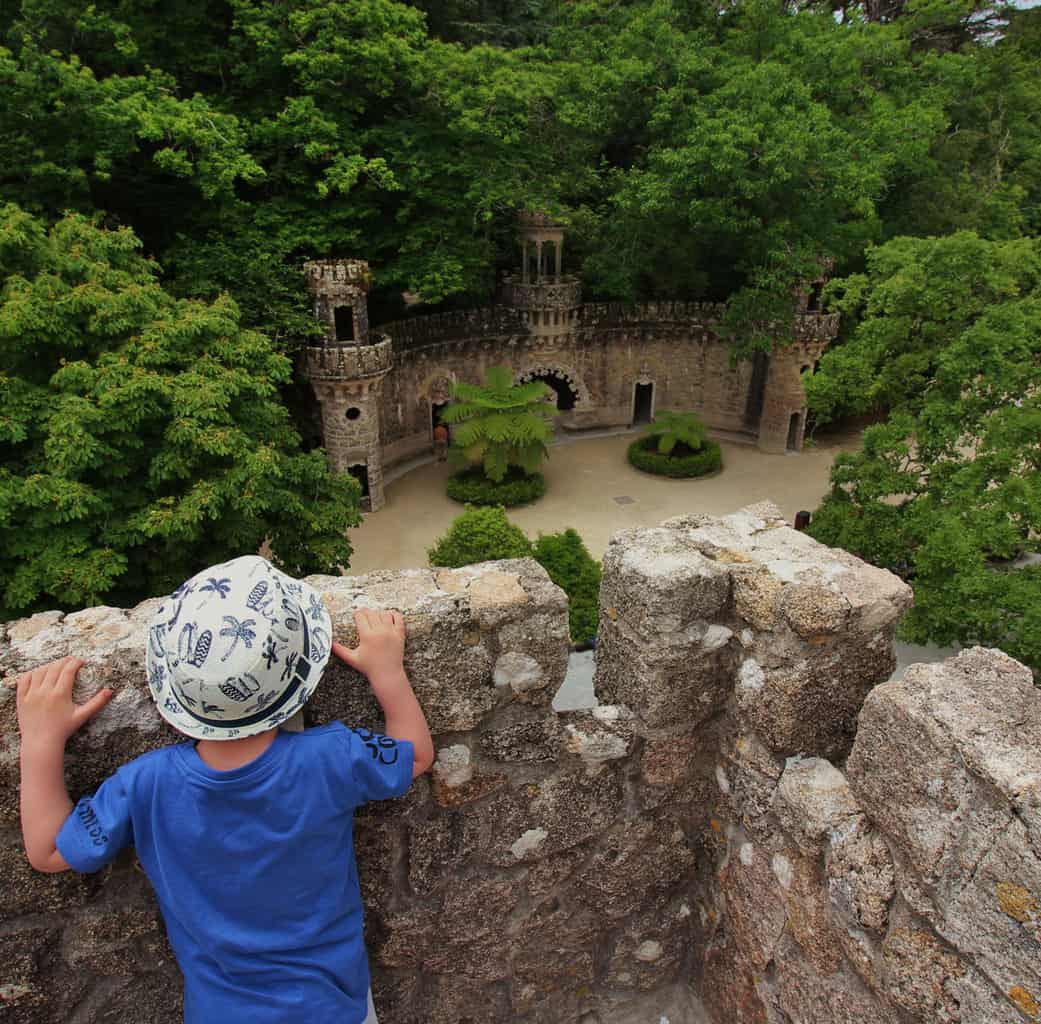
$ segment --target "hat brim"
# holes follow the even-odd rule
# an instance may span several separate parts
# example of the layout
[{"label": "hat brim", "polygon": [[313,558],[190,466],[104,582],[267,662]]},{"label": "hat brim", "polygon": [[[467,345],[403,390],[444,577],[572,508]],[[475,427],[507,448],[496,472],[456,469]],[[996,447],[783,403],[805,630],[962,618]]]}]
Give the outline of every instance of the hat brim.
[{"label": "hat brim", "polygon": [[[156,682],[157,676],[158,653],[154,648],[155,639],[151,628],[146,649],[146,665],[149,689],[161,717],[180,733],[194,739],[222,740],[247,738],[280,726],[301,710],[318,686],[330,657],[332,640],[331,617],[318,592],[308,584],[287,575],[272,567],[272,571],[280,577],[290,592],[299,591],[298,602],[301,608],[301,622],[307,656],[297,660],[299,666],[286,690],[265,709],[230,725],[202,716],[186,706],[172,690],[171,686]],[[161,642],[166,639],[164,634],[158,638]],[[318,600],[310,601],[312,594]]]}]

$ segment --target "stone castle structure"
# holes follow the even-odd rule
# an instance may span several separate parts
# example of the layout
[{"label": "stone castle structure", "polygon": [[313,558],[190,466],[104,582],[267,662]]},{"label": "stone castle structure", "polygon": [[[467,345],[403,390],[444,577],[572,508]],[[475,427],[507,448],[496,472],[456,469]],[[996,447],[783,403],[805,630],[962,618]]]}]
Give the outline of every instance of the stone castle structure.
[{"label": "stone castle structure", "polygon": [[[996,650],[972,649],[943,664],[919,665],[891,683],[893,633],[911,593],[899,579],[789,528],[766,502],[719,519],[697,514],[617,534],[605,555],[594,709],[555,713],[550,703],[569,662],[566,597],[532,560],[313,579],[331,613],[337,639],[354,643],[352,612],[359,607],[397,607],[407,620],[406,666],[435,735],[437,765],[401,800],[365,807],[355,828],[377,1007],[382,1024],[1023,1024],[1041,1020],[1041,695],[1026,668]],[[18,828],[18,740],[13,691],[0,685],[0,1014],[10,1024],[178,1024],[181,982],[146,882],[130,852],[98,876],[38,875],[26,864]],[[95,787],[123,761],[177,738],[154,712],[142,662],[147,626],[158,599],[132,608],[43,613],[1,627],[0,672],[5,679],[68,652],[85,657],[84,690],[110,685],[117,696],[68,746],[67,775],[74,797]],[[378,709],[359,676],[334,664],[306,709],[313,725],[335,718],[378,728]]]},{"label": "stone castle structure", "polygon": [[305,370],[321,406],[324,442],[333,469],[354,473],[361,481],[367,508],[382,507],[384,469],[430,450],[434,426],[456,380],[479,382],[490,365],[510,366],[518,380],[543,379],[557,394],[558,424],[565,430],[627,426],[652,420],[656,408],[697,412],[710,428],[754,442],[765,452],[800,451],[807,412],[801,374],[812,367],[838,331],[839,315],[810,311],[819,281],[796,301],[792,330],[794,342],[732,366],[729,345],[716,334],[726,305],[699,302],[583,303],[579,277],[562,273],[564,230],[540,215],[522,215],[519,221],[521,268],[501,282],[497,306],[418,317],[370,329],[365,300],[371,278],[364,260],[316,260],[305,265],[306,284],[324,334],[321,344],[307,348]]}]

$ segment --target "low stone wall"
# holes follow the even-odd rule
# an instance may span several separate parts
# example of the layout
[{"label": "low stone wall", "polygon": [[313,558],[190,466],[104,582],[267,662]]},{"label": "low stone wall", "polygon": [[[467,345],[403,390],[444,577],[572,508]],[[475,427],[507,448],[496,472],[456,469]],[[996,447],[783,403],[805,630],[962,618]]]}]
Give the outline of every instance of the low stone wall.
[{"label": "low stone wall", "polygon": [[[596,686],[602,707],[555,715],[549,704],[566,671],[568,640],[565,596],[533,561],[313,580],[330,608],[338,639],[353,642],[352,611],[365,606],[399,607],[409,623],[406,665],[435,734],[439,762],[405,798],[361,811],[356,832],[377,1003],[383,1024],[527,1022],[605,1024],[654,1019],[667,994],[670,1024],[694,1024],[694,1000],[675,997],[684,985],[699,993],[716,1024],[952,1021],[984,1023],[1040,1020],[1041,968],[1041,698],[1026,670],[998,652],[973,650],[944,665],[914,667],[901,682],[879,684],[892,671],[892,631],[910,596],[901,581],[785,527],[773,506],[758,505],[723,519],[693,516],[617,535],[605,557]],[[17,734],[12,691],[0,688],[0,992],[6,1020],[38,1024],[179,1021],[179,980],[146,884],[130,853],[97,877],[39,876],[25,864],[17,824]],[[96,608],[66,616],[51,612],[7,625],[0,654],[4,677],[72,651],[86,658],[84,687],[113,686],[118,696],[69,746],[68,779],[74,795],[90,789],[124,760],[176,738],[152,710],[142,674],[144,629],[157,603],[151,600],[130,611]],[[335,665],[307,707],[312,725],[337,717],[378,728],[378,710],[357,674]]]}]

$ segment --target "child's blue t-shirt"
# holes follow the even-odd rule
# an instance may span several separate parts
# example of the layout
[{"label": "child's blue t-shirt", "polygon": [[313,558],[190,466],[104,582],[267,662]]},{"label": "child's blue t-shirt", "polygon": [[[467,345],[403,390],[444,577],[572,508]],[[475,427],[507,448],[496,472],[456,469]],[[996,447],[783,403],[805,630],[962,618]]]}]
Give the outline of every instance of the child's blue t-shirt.
[{"label": "child's blue t-shirt", "polygon": [[169,938],[185,978],[185,1021],[189,1024],[248,1021],[252,1024],[346,1024],[365,1021],[369,978],[362,931],[362,908],[352,841],[352,812],[360,803],[402,795],[412,783],[413,744],[336,723],[298,733],[281,731],[264,754],[238,769],[220,772],[205,765],[191,741],[151,752],[120,768],[92,797],[81,798],[57,836],[57,849],[74,871],[93,872],[107,864],[122,849],[132,844],[156,892]]}]

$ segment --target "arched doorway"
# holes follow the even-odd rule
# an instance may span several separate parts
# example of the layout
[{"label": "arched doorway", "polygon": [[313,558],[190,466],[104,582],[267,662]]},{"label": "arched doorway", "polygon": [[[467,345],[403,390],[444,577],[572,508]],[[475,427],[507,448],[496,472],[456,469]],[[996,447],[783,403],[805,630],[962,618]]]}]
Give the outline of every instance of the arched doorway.
[{"label": "arched doorway", "polygon": [[567,412],[573,410],[579,398],[578,392],[570,378],[553,369],[526,374],[520,379],[524,381],[538,380],[548,385],[554,392],[556,396],[556,409],[560,412]]}]

